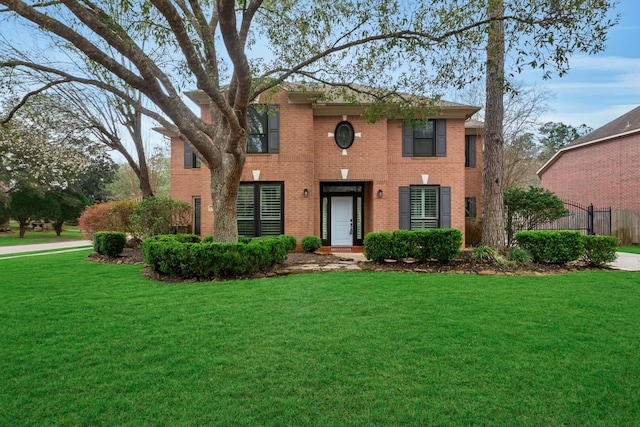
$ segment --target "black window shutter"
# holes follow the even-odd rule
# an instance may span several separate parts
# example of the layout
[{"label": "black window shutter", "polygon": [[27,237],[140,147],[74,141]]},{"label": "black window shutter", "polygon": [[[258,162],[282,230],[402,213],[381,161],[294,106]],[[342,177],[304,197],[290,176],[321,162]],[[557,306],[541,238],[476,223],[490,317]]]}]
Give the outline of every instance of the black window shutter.
[{"label": "black window shutter", "polygon": [[405,122],[403,126],[402,149],[402,157],[413,157],[413,127]]},{"label": "black window shutter", "polygon": [[184,168],[189,169],[194,167],[193,160],[193,151],[192,149],[187,142],[184,142]]},{"label": "black window shutter", "polygon": [[268,153],[279,153],[279,105],[269,105],[268,114]]},{"label": "black window shutter", "polygon": [[476,167],[476,136],[474,135],[470,135],[466,138],[468,138],[468,166],[471,167]]},{"label": "black window shutter", "polygon": [[411,222],[410,209],[410,187],[406,186],[407,187],[399,187],[399,229],[410,229]]},{"label": "black window shutter", "polygon": [[447,153],[446,142],[446,119],[435,119],[436,141],[436,157],[446,157]]},{"label": "black window shutter", "polygon": [[451,187],[441,187],[440,194],[440,228],[451,228]]}]

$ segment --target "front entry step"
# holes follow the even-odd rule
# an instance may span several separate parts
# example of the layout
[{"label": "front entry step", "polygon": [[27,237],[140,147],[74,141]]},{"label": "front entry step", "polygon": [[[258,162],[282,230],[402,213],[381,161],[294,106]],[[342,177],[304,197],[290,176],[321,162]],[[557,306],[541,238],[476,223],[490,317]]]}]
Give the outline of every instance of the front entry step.
[{"label": "front entry step", "polygon": [[363,246],[323,246],[320,250],[320,252],[325,253],[363,253]]}]

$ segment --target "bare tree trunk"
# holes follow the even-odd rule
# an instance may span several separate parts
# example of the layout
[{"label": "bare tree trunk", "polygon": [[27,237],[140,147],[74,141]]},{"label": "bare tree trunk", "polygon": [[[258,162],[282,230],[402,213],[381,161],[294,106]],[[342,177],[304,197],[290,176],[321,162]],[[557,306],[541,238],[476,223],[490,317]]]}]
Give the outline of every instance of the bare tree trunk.
[{"label": "bare tree trunk", "polygon": [[65,222],[61,221],[54,221],[53,223],[54,231],[55,229],[56,236],[60,236],[62,231],[63,223]]},{"label": "bare tree trunk", "polygon": [[[506,240],[504,221],[503,182],[503,131],[504,103],[503,99],[504,89],[504,25],[502,20],[491,22],[489,29],[487,47],[486,82],[486,108],[483,164],[483,244],[493,247],[501,251],[505,250]],[[501,17],[504,13],[504,5],[503,0],[490,0],[488,4],[488,16],[493,17]]]},{"label": "bare tree trunk", "polygon": [[19,238],[24,238],[26,233],[29,221],[27,220],[19,220]]},{"label": "bare tree trunk", "polygon": [[243,155],[237,156],[225,154],[221,167],[210,169],[211,183],[211,191],[213,207],[213,237],[215,242],[237,242],[238,235],[237,220],[237,198],[239,185],[245,159]]}]

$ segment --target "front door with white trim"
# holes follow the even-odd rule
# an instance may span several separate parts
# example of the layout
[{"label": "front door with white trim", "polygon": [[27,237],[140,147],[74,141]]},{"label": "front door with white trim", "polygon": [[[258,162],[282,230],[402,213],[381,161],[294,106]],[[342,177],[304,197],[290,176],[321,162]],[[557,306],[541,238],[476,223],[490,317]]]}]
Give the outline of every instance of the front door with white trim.
[{"label": "front door with white trim", "polygon": [[353,197],[331,197],[331,245],[336,246],[349,246],[353,245]]}]

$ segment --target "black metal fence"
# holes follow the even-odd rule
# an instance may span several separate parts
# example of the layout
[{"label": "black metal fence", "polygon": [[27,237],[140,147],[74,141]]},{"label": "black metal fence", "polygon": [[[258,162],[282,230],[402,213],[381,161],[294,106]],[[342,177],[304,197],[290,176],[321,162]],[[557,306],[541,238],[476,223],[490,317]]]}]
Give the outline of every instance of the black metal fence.
[{"label": "black metal fence", "polygon": [[583,205],[567,200],[563,200],[566,208],[570,211],[570,215],[555,221],[538,226],[538,229],[547,230],[576,230],[580,231],[584,234],[612,235],[612,212],[611,207],[605,208],[595,208],[593,204],[587,205]]}]

